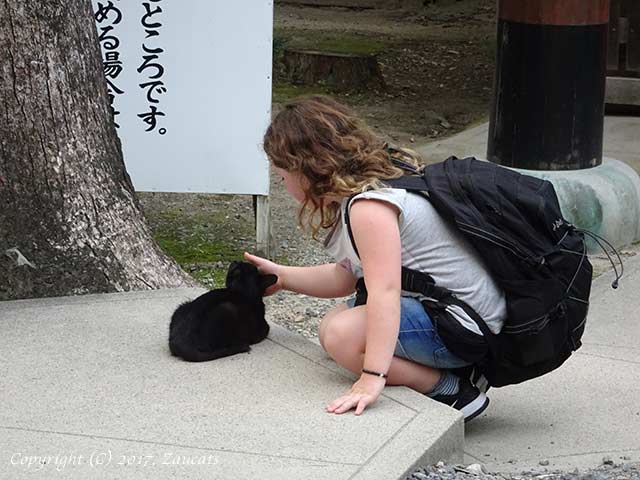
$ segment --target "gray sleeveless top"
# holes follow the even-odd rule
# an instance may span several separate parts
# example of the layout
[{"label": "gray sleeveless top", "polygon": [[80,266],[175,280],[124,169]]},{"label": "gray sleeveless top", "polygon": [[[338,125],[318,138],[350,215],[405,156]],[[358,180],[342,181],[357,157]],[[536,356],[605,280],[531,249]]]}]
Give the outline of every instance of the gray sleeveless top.
[{"label": "gray sleeveless top", "polygon": [[[448,289],[474,309],[485,321],[490,330],[495,333],[499,333],[506,317],[506,307],[504,293],[492,279],[479,255],[460,233],[444,221],[427,199],[402,189],[385,188],[366,192],[356,195],[351,201],[350,206],[359,199],[374,199],[387,202],[397,207],[400,212],[398,217],[401,242],[401,257],[403,266],[430,274],[438,285]],[[363,276],[361,263],[351,244],[342,214],[338,224],[325,240],[325,248],[333,258],[359,278]],[[482,334],[473,320],[458,306],[450,306],[450,312],[462,325],[478,334]],[[401,295],[418,296],[413,293],[403,291]],[[342,201],[342,213],[348,199]]]}]

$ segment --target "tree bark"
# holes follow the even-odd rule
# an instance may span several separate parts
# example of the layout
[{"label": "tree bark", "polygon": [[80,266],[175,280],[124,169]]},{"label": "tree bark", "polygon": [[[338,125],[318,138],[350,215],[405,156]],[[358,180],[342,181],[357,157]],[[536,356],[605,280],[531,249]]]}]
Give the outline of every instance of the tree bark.
[{"label": "tree bark", "polygon": [[292,50],[284,50],[283,63],[288,81],[295,84],[313,85],[319,83],[326,85],[337,91],[360,90],[374,88],[385,89],[385,83],[375,55],[367,55],[345,54],[311,51]]},{"label": "tree bark", "polygon": [[197,285],[154,241],[127,173],[108,100],[102,62],[90,0],[47,1],[0,0],[0,300],[9,299],[162,288]]}]

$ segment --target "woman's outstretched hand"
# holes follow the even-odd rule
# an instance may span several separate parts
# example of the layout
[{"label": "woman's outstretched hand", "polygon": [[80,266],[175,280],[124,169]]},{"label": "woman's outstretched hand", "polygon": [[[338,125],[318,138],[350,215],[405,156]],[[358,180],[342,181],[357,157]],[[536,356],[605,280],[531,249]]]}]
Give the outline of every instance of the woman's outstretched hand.
[{"label": "woman's outstretched hand", "polygon": [[264,258],[244,252],[244,259],[248,262],[256,266],[261,274],[275,274],[278,278],[276,283],[267,288],[264,294],[266,296],[274,294],[283,289],[284,285],[281,266]]},{"label": "woman's outstretched hand", "polygon": [[326,412],[340,414],[356,407],[355,415],[360,415],[365,408],[373,403],[377,400],[385,386],[385,380],[368,374],[363,374],[358,381],[356,381],[348,392],[326,406]]}]

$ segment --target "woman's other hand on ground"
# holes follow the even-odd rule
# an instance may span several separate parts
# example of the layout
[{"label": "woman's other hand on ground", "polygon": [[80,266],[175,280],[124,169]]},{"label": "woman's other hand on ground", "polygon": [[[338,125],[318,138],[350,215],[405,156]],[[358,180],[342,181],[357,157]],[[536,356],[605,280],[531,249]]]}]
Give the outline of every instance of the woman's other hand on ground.
[{"label": "woman's other hand on ground", "polygon": [[373,403],[377,400],[385,386],[385,379],[366,374],[363,374],[358,381],[354,383],[349,392],[330,403],[325,408],[327,412],[339,414],[346,412],[355,407],[356,408],[355,415],[360,415],[365,408]]},{"label": "woman's other hand on ground", "polygon": [[244,259],[248,262],[256,266],[261,274],[275,274],[278,278],[276,283],[267,288],[264,295],[268,296],[276,293],[284,288],[284,285],[281,265],[261,257],[244,252]]}]

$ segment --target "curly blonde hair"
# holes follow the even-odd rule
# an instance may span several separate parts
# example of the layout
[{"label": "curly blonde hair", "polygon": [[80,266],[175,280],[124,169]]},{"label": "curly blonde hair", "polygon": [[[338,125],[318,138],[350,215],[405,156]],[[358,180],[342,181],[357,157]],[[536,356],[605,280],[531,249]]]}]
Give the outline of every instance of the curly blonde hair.
[{"label": "curly blonde hair", "polygon": [[[401,177],[405,172],[391,162],[387,144],[373,134],[367,126],[353,114],[349,108],[326,96],[312,96],[296,99],[286,104],[272,121],[264,136],[264,149],[272,163],[277,167],[289,172],[300,174],[307,180],[303,186],[305,197],[299,210],[298,221],[302,227],[309,227],[315,239],[320,229],[335,227],[340,215],[340,205],[334,202],[328,203],[323,202],[324,197],[345,198],[369,189],[383,187],[381,180]],[[419,164],[415,152],[397,149],[402,160],[413,165]]]}]

